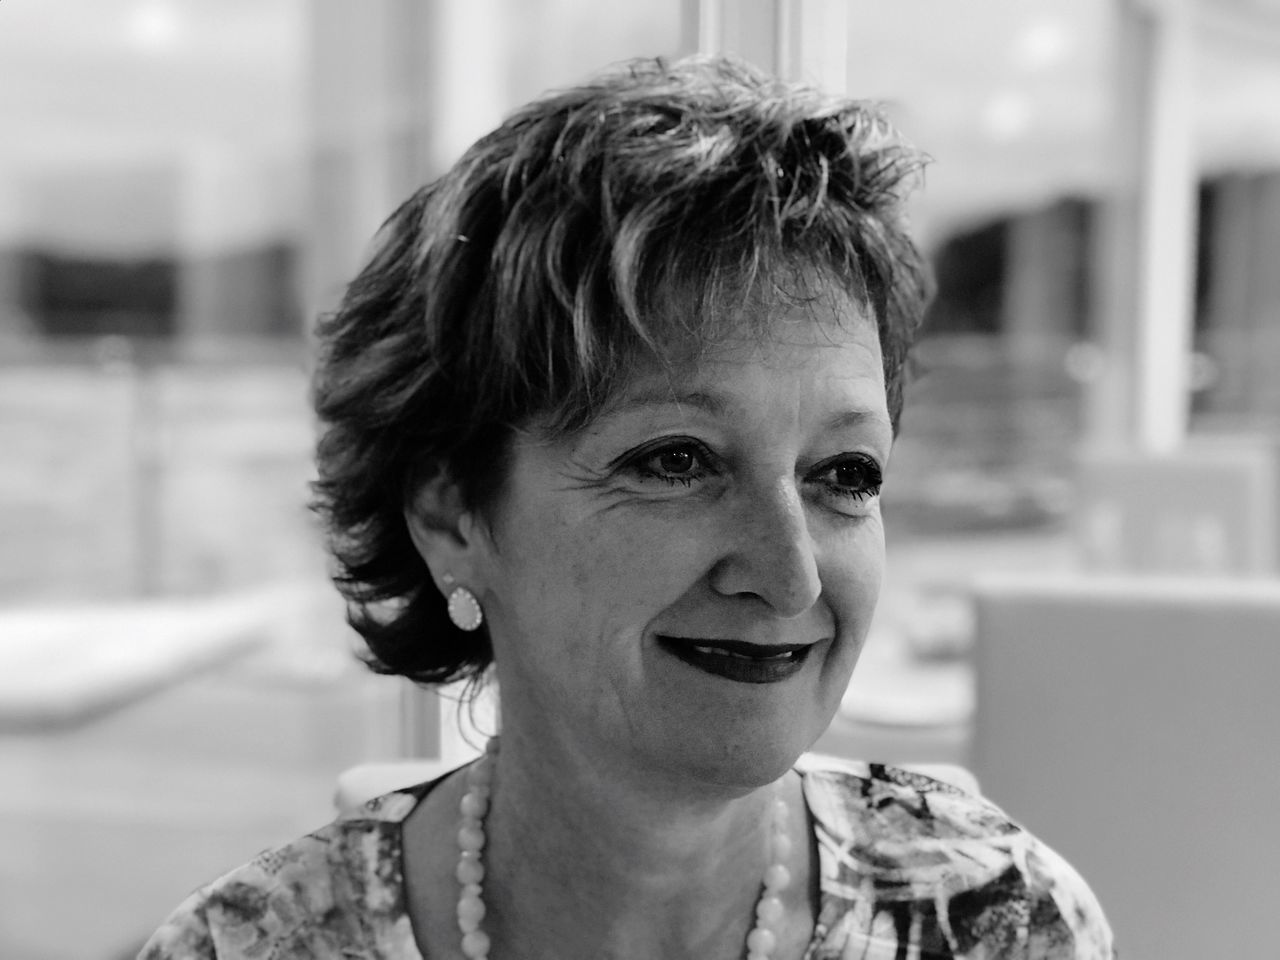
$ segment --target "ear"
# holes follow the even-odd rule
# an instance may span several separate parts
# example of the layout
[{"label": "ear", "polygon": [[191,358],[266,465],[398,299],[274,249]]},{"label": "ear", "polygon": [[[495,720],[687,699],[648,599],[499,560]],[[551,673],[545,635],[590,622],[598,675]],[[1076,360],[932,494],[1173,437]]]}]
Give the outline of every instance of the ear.
[{"label": "ear", "polygon": [[478,576],[481,570],[480,555],[484,532],[472,512],[466,509],[460,490],[444,471],[438,471],[434,476],[411,487],[406,494],[403,516],[414,546],[429,568],[437,587],[447,594],[443,579],[446,574],[452,575],[457,581],[478,591]]}]

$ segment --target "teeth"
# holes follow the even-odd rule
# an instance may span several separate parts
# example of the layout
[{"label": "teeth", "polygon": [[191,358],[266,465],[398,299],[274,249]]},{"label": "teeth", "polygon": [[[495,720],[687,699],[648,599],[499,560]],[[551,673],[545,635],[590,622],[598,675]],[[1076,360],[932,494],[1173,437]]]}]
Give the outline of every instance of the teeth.
[{"label": "teeth", "polygon": [[795,655],[793,651],[789,651],[769,656],[753,656],[711,646],[699,645],[693,645],[694,649],[706,655],[716,655],[756,661],[777,661],[793,659]]}]

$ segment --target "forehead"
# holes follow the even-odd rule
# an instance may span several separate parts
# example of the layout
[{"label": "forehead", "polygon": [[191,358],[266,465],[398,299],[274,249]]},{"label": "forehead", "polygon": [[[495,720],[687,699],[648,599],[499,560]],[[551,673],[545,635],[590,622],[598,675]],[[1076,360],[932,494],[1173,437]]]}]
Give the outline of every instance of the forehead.
[{"label": "forehead", "polygon": [[749,278],[717,272],[701,277],[681,277],[655,291],[648,305],[650,317],[644,322],[666,342],[659,344],[667,360],[727,341],[756,339],[787,334],[787,329],[815,319],[832,328],[847,327],[851,330],[865,322],[872,322],[866,295],[856,295],[826,268],[808,263],[790,263]]},{"label": "forehead", "polygon": [[716,338],[686,342],[663,357],[637,361],[626,380],[614,391],[598,413],[597,422],[672,407],[698,409],[722,418],[788,417],[810,409],[824,419],[882,425],[891,435],[880,345],[875,323],[848,296],[778,303],[764,316],[750,316],[723,330]]},{"label": "forehead", "polygon": [[775,290],[743,297],[722,299],[705,310],[706,315],[688,334],[662,345],[653,355],[635,358],[631,374],[616,393],[624,396],[637,381],[666,376],[686,380],[717,368],[757,365],[765,367],[821,365],[837,372],[843,367],[864,376],[874,370],[883,389],[883,364],[877,325],[866,308],[838,286],[829,284],[819,288],[811,287],[802,294]]},{"label": "forehead", "polygon": [[[694,382],[723,384],[727,372],[732,383],[743,371],[761,371],[789,364],[800,368],[826,360],[826,375],[846,370],[862,382],[863,405],[882,408],[887,402],[878,328],[870,307],[822,269],[809,265],[757,277],[754,283],[680,280],[653,292],[642,316],[636,319],[643,340],[630,342],[615,355],[618,364],[585,389],[577,401],[532,414],[520,427],[549,438],[574,433],[640,399],[651,403],[695,390]],[[616,316],[613,323],[629,323]]]}]

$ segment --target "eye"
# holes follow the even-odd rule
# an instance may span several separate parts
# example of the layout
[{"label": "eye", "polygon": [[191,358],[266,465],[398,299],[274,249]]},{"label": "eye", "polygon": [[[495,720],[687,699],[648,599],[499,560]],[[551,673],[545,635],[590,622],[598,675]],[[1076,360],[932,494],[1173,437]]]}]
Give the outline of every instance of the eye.
[{"label": "eye", "polygon": [[680,484],[687,486],[710,475],[710,456],[701,445],[685,437],[640,450],[629,460],[627,466],[643,479],[660,479],[671,485]]},{"label": "eye", "polygon": [[658,472],[668,475],[681,476],[692,472],[697,468],[698,462],[695,452],[686,448],[677,448],[663,451],[655,455],[651,459],[656,466]]},{"label": "eye", "polygon": [[858,501],[867,501],[878,495],[882,484],[882,471],[880,465],[867,454],[845,454],[820,464],[810,473],[810,479],[821,483],[832,493],[838,496],[852,498]]}]

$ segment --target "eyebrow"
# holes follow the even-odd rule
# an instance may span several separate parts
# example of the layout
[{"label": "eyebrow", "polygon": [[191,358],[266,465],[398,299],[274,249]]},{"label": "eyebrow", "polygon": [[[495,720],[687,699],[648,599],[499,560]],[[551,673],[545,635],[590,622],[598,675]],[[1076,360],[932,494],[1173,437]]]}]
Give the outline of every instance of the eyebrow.
[{"label": "eyebrow", "polygon": [[[624,396],[614,405],[602,411],[602,417],[621,414],[633,409],[655,406],[690,406],[715,416],[725,416],[732,407],[728,400],[716,393],[703,391],[677,392],[669,390],[651,389]],[[871,427],[880,427],[892,434],[892,426],[888,416],[878,412],[854,409],[836,414],[825,423],[828,429],[843,429]]]},{"label": "eyebrow", "polygon": [[827,427],[834,429],[865,427],[881,427],[892,434],[892,425],[889,416],[876,412],[857,410],[851,410],[833,416],[828,422]]},{"label": "eyebrow", "polygon": [[654,388],[625,395],[602,412],[606,415],[620,413],[630,409],[654,406],[690,406],[715,415],[722,415],[729,409],[729,403],[720,395],[703,391],[679,392]]}]

